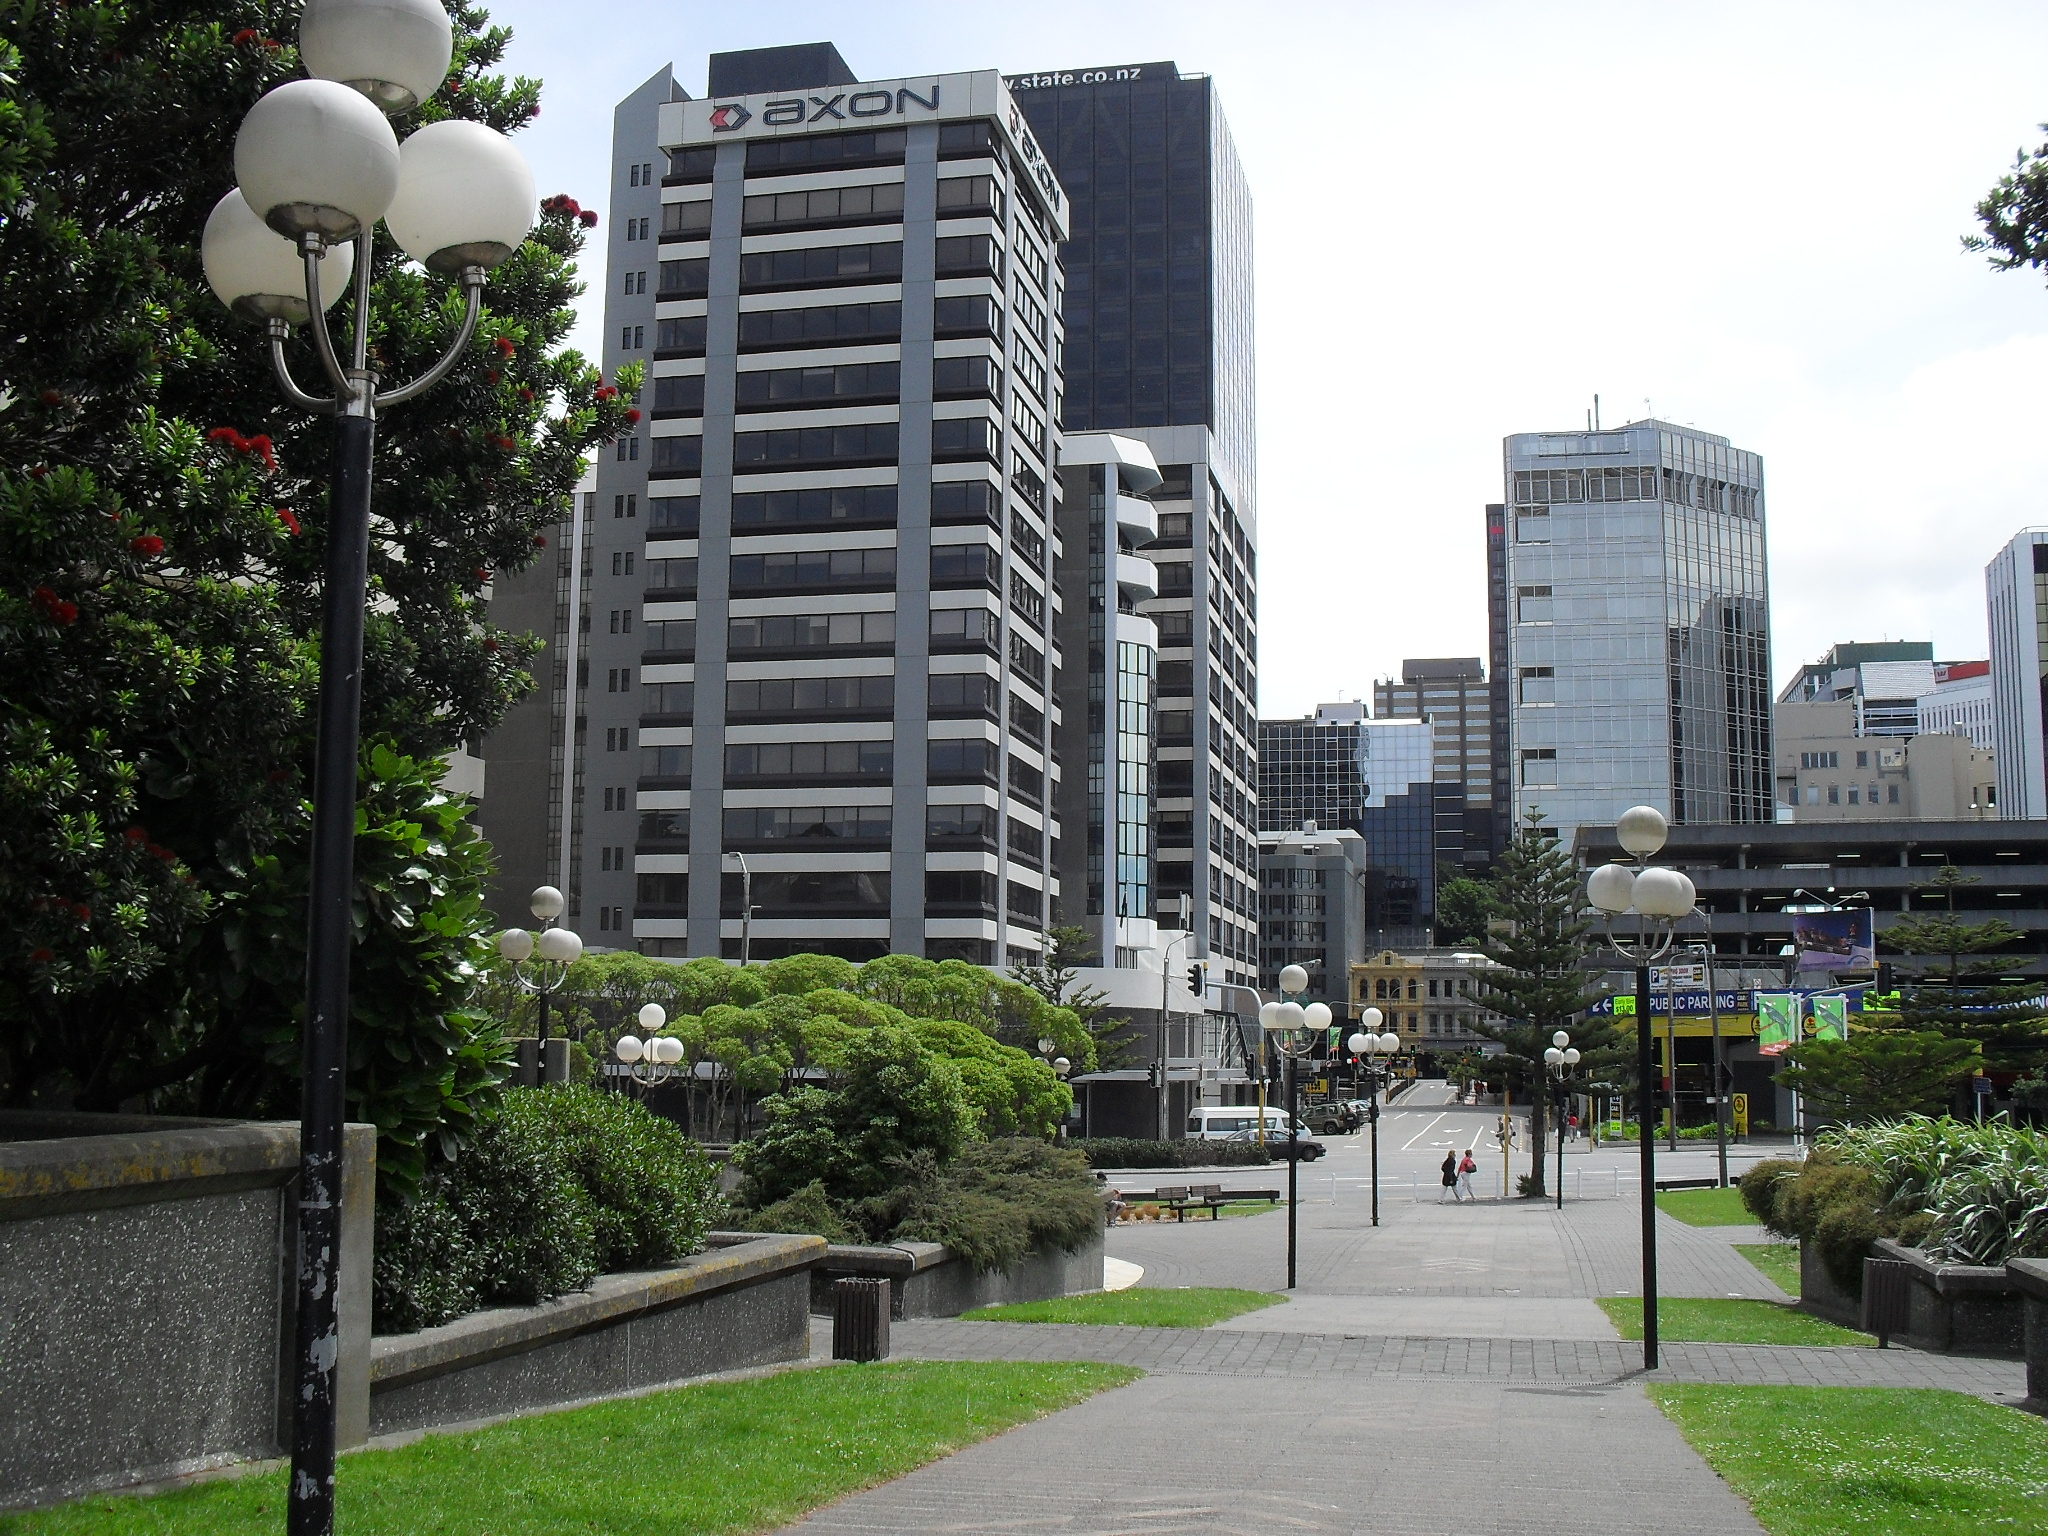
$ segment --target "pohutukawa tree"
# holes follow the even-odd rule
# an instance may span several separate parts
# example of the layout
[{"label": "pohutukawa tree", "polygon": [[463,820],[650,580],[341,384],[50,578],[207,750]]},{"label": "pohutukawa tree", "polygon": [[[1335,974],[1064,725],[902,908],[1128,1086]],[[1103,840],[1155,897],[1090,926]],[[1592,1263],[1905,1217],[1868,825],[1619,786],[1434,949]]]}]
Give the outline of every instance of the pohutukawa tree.
[{"label": "pohutukawa tree", "polygon": [[[296,3],[77,0],[0,10],[0,745],[0,1018],[0,1102],[286,1112],[295,1099],[311,722],[331,420],[285,405],[271,376],[261,327],[233,317],[205,290],[198,249],[207,214],[232,185],[235,130],[263,92],[296,73]],[[497,1077],[491,1031],[464,1006],[481,926],[482,847],[434,786],[433,761],[486,733],[530,687],[539,641],[492,628],[483,605],[492,578],[540,559],[590,451],[633,422],[637,374],[607,383],[565,341],[580,286],[574,261],[596,216],[557,195],[522,248],[491,274],[477,336],[452,377],[380,425],[363,720],[367,843],[360,853],[350,1113],[377,1121],[401,1166]],[[373,280],[372,365],[393,378],[413,377],[444,348],[463,311],[456,285],[382,244]],[[538,112],[539,84],[495,73],[510,36],[479,8],[453,5],[455,56],[443,88],[396,123],[400,133],[452,115],[512,133]],[[300,378],[321,376],[303,333],[288,347]]]}]

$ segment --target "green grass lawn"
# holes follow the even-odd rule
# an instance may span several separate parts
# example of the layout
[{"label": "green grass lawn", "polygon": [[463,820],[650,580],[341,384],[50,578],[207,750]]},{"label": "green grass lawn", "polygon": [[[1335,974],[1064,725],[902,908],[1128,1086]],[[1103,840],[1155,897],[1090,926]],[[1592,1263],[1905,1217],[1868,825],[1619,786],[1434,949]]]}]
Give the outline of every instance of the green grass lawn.
[{"label": "green grass lawn", "polygon": [[[641,1398],[525,1418],[474,1432],[431,1436],[399,1449],[358,1452],[341,1458],[337,1478],[337,1527],[351,1536],[561,1536],[722,1536],[771,1530],[855,1491],[892,1480],[929,1461],[1138,1377],[1134,1369],[1089,1364],[905,1362],[796,1371],[740,1382],[708,1383]],[[267,1536],[283,1529],[286,1474],[282,1469],[146,1497],[95,1497],[43,1512],[0,1515],[0,1536]]]},{"label": "green grass lawn", "polygon": [[1231,1202],[1219,1208],[1221,1215],[1224,1219],[1253,1216],[1285,1210],[1286,1201],[1270,1202],[1259,1200],[1252,1201]]},{"label": "green grass lawn", "polygon": [[1130,1289],[1028,1303],[981,1308],[961,1314],[964,1319],[1039,1323],[1059,1323],[1196,1328],[1280,1303],[1285,1297],[1271,1293],[1225,1288]]},{"label": "green grass lawn", "polygon": [[1851,1530],[1862,1536],[1971,1536],[1991,1530],[2041,1530],[2048,1505],[2048,1421],[1962,1394],[1930,1389],[1717,1386],[1651,1385],[1648,1392],[1699,1453],[1743,1497],[1771,1536],[1827,1536]]},{"label": "green grass lawn", "polygon": [[1713,1226],[1754,1225],[1755,1219],[1742,1203],[1739,1189],[1732,1186],[1726,1189],[1716,1188],[1664,1191],[1655,1196],[1658,1209],[1689,1225],[1705,1227]]},{"label": "green grass lawn", "polygon": [[1758,1244],[1735,1244],[1736,1248],[1750,1263],[1787,1294],[1795,1298],[1801,1295],[1800,1246],[1796,1243],[1773,1242]]},{"label": "green grass lawn", "polygon": [[[1776,1302],[1735,1298],[1690,1298],[1662,1297],[1659,1303],[1659,1335],[1664,1342],[1690,1342],[1820,1346],[1873,1345],[1872,1336],[1849,1330]],[[1642,1338],[1642,1303],[1639,1297],[1607,1297],[1598,1303],[1627,1340]]]}]

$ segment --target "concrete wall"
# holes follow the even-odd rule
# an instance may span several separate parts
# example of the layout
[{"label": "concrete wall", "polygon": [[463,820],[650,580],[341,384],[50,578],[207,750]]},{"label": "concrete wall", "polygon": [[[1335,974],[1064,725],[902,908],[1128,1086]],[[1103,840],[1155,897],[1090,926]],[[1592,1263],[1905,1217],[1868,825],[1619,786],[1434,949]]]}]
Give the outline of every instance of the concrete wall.
[{"label": "concrete wall", "polygon": [[370,1372],[369,1426],[376,1435],[449,1425],[618,1394],[724,1371],[802,1359],[808,1354],[808,1272],[827,1252],[823,1238],[803,1236],[751,1236],[663,1269],[601,1276],[587,1290],[534,1307],[490,1309],[420,1333],[376,1338]]},{"label": "concrete wall", "polygon": [[2009,1260],[2006,1269],[2009,1282],[2020,1294],[2023,1314],[2023,1336],[2027,1369],[2028,1397],[2041,1409],[2048,1410],[2048,1260]]},{"label": "concrete wall", "polygon": [[1925,1350],[1980,1357],[2018,1359],[2025,1355],[2021,1293],[2012,1286],[2005,1268],[1936,1264],[1917,1249],[1905,1247],[1890,1239],[1879,1239],[1874,1248],[1876,1257],[1905,1261],[1910,1267],[1910,1310],[1908,1327],[1897,1336],[1904,1344]]},{"label": "concrete wall", "polygon": [[854,1277],[885,1277],[891,1280],[891,1311],[894,1318],[954,1316],[977,1307],[1041,1300],[1098,1291],[1103,1288],[1103,1236],[1099,1233],[1071,1254],[1053,1246],[1040,1248],[1012,1271],[979,1272],[943,1245],[911,1242],[880,1246],[832,1246],[811,1275],[811,1310],[827,1316],[833,1311],[833,1281]]},{"label": "concrete wall", "polygon": [[[89,1491],[164,1478],[234,1459],[277,1455],[289,1440],[294,1212],[288,1189],[299,1160],[296,1125],[0,1112],[0,1447],[0,1508],[43,1504]],[[350,1125],[346,1142],[341,1275],[341,1444],[360,1444],[367,1432],[370,1286],[375,1170],[374,1128]]]}]

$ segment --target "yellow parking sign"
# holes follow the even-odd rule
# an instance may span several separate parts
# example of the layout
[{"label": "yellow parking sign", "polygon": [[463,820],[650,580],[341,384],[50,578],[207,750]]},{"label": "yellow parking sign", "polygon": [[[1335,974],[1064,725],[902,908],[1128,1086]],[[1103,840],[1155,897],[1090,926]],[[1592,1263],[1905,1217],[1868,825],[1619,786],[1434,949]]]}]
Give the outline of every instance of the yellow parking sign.
[{"label": "yellow parking sign", "polygon": [[1739,1136],[1747,1136],[1749,1129],[1749,1098],[1747,1094],[1740,1093],[1732,1095],[1732,1116],[1734,1133]]}]

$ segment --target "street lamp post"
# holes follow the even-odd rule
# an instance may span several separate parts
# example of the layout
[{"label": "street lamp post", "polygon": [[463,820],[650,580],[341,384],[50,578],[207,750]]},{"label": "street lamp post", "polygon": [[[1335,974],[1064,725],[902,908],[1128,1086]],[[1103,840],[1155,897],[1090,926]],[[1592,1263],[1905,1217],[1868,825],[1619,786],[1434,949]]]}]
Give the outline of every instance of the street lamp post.
[{"label": "street lamp post", "polygon": [[1326,1004],[1317,1001],[1304,1007],[1298,999],[1306,992],[1310,980],[1304,967],[1290,964],[1280,971],[1279,984],[1284,1000],[1263,1005],[1259,1014],[1264,1033],[1286,1061],[1285,1099],[1289,1115],[1287,1271],[1287,1289],[1296,1285],[1298,1234],[1299,1106],[1297,1100],[1297,1062],[1312,1052],[1334,1017]]},{"label": "street lamp post", "polygon": [[750,964],[750,932],[753,903],[751,897],[751,871],[744,854],[738,851],[729,851],[726,856],[738,862],[742,884],[740,963],[743,969]]},{"label": "street lamp post", "polygon": [[[1650,1010],[1650,965],[1671,950],[1674,925],[1692,913],[1696,894],[1691,880],[1681,872],[1647,864],[1647,859],[1663,847],[1669,830],[1665,817],[1653,807],[1637,806],[1623,813],[1616,825],[1617,839],[1635,861],[1635,867],[1609,862],[1589,875],[1586,890],[1590,904],[1605,916],[1609,944],[1634,964],[1639,1084],[1639,1149],[1645,1369],[1655,1369],[1658,1361],[1657,1292],[1654,1159],[1655,1071],[1653,1027]],[[1614,919],[1632,912],[1636,919],[1632,936],[1615,932]]]},{"label": "street lamp post", "polygon": [[[500,954],[513,966],[513,984],[538,997],[535,1057],[535,1084],[548,1081],[547,1050],[551,996],[564,984],[568,967],[581,957],[583,945],[579,934],[555,924],[566,904],[559,889],[543,885],[532,892],[529,905],[533,913],[545,925],[537,935],[521,928],[507,928],[495,941]],[[537,953],[538,959],[529,972],[527,967]]]},{"label": "street lamp post", "polygon": [[638,1010],[637,1019],[644,1035],[624,1034],[614,1045],[614,1056],[628,1067],[632,1080],[643,1089],[667,1081],[685,1054],[683,1041],[659,1033],[666,1024],[665,1010],[658,1004],[649,1002]]},{"label": "street lamp post", "polygon": [[1385,1015],[1377,1007],[1367,1007],[1359,1017],[1366,1031],[1350,1035],[1347,1045],[1366,1072],[1369,1088],[1368,1115],[1371,1143],[1371,1168],[1372,1190],[1371,1221],[1374,1228],[1380,1224],[1379,1151],[1377,1130],[1380,1110],[1379,1096],[1391,1071],[1391,1058],[1401,1047],[1400,1037],[1392,1033],[1377,1033]]},{"label": "street lamp post", "polygon": [[1555,1086],[1554,1094],[1558,1135],[1558,1154],[1556,1204],[1562,1210],[1568,1081],[1581,1059],[1581,1053],[1570,1045],[1569,1033],[1560,1029],[1553,1034],[1552,1043],[1544,1052],[1545,1063]]},{"label": "street lamp post", "polygon": [[[279,389],[291,404],[335,418],[325,565],[309,906],[298,1231],[294,1406],[287,1524],[292,1536],[329,1536],[334,1520],[336,1297],[353,902],[353,859],[375,412],[422,394],[456,367],[474,334],[488,271],[510,256],[530,231],[538,204],[531,172],[511,141],[481,124],[451,118],[419,128],[401,146],[386,116],[409,110],[441,88],[452,58],[452,24],[439,0],[308,0],[299,27],[300,56],[310,76],[270,90],[245,116],[233,152],[238,183],[211,211],[202,236],[202,261],[209,286],[235,313],[264,324]],[[409,257],[460,282],[466,309],[446,354],[413,381],[385,391],[369,362],[373,229],[379,220]],[[289,374],[283,347],[295,325],[308,323],[331,397],[305,392]],[[352,345],[345,364],[327,324],[327,310],[353,279]]]}]

